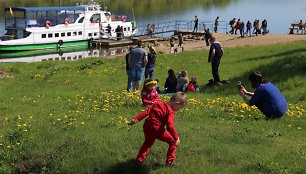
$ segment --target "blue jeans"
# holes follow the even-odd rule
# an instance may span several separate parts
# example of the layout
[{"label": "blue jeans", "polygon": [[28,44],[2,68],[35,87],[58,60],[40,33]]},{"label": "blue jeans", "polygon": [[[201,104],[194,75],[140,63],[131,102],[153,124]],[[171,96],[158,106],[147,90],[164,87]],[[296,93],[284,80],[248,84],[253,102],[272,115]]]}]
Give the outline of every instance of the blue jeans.
[{"label": "blue jeans", "polygon": [[145,70],[145,68],[134,68],[136,69],[132,69],[130,70],[131,80],[132,82],[136,82],[140,83],[142,82],[142,78]]},{"label": "blue jeans", "polygon": [[154,80],[154,68],[146,68],[145,71],[145,78],[146,80],[149,76],[151,80]]},{"label": "blue jeans", "polygon": [[211,63],[212,67],[212,71],[214,82],[220,82],[220,80],[218,70],[220,62],[220,58],[214,57],[212,60],[212,65]]}]

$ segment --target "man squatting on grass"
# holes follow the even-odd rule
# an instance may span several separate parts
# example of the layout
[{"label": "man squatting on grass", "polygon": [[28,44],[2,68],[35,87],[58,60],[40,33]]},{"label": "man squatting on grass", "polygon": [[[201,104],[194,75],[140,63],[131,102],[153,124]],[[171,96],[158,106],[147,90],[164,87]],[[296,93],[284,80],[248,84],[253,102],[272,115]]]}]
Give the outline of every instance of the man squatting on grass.
[{"label": "man squatting on grass", "polygon": [[174,164],[176,150],[180,143],[180,141],[177,130],[175,129],[174,122],[174,116],[175,118],[174,112],[184,107],[187,103],[186,94],[182,92],[175,92],[168,102],[158,101],[144,111],[139,114],[132,119],[128,124],[132,125],[140,121],[145,118],[146,118],[143,128],[145,139],[144,143],[140,149],[136,159],[136,162],[139,164],[143,163],[151,147],[156,139],[168,143],[169,145],[167,154],[166,165],[170,166]]},{"label": "man squatting on grass", "polygon": [[[239,87],[239,93],[247,104],[251,106],[255,105],[267,118],[268,119],[280,118],[286,113],[288,106],[287,102],[285,98],[274,84],[263,79],[263,77],[261,73],[257,71],[255,71],[249,75],[249,79],[251,83],[252,88],[254,88],[255,92],[253,93],[249,92],[242,86]],[[252,96],[250,100],[249,101],[248,97],[245,95]]]}]

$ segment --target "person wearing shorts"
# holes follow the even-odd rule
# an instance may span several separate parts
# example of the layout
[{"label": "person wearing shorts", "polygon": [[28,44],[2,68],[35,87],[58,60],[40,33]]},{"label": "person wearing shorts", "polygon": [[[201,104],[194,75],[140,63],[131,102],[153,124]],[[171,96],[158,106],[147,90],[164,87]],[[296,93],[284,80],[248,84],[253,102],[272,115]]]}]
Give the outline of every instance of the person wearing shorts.
[{"label": "person wearing shorts", "polygon": [[129,58],[129,61],[132,85],[132,91],[134,92],[138,92],[140,83],[142,82],[142,78],[144,74],[146,63],[147,65],[148,59],[148,55],[147,51],[143,48],[143,43],[140,39],[137,44],[138,47],[131,50]]}]

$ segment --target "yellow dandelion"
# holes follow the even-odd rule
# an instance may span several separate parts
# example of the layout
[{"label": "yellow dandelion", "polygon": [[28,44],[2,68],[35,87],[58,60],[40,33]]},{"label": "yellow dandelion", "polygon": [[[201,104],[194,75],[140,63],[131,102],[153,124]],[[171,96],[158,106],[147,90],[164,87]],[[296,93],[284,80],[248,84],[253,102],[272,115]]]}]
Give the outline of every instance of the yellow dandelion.
[{"label": "yellow dandelion", "polygon": [[86,123],[82,122],[79,124],[83,125]]},{"label": "yellow dandelion", "polygon": [[290,124],[287,126],[290,128],[293,126]]}]

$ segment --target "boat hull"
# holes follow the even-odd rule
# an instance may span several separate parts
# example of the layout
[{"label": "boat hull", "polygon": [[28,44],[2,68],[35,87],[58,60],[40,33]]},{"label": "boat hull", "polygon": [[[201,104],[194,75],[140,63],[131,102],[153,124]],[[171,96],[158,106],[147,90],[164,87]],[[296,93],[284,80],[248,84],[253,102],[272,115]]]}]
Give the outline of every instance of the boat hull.
[{"label": "boat hull", "polygon": [[87,50],[89,46],[83,45],[79,46],[73,47],[65,47],[54,49],[46,49],[36,50],[24,51],[8,52],[4,52],[0,53],[0,59],[13,58],[24,57],[35,56],[51,54],[58,54],[60,55],[66,52],[71,52],[83,50]]},{"label": "boat hull", "polygon": [[90,45],[88,40],[79,40],[79,41],[61,42],[60,41],[55,43],[47,43],[35,44],[17,45],[0,45],[0,55],[1,53],[1,52],[5,52],[24,51],[38,50],[49,49],[54,49],[71,47],[86,46]]}]

